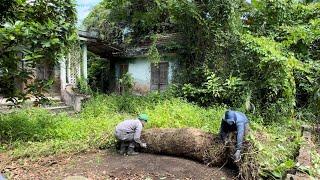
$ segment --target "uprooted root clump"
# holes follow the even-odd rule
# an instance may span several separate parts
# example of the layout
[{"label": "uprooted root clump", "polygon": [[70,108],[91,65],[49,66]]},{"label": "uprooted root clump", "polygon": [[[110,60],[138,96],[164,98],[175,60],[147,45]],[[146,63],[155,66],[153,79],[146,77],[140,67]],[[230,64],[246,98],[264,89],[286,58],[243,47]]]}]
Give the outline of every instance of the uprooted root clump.
[{"label": "uprooted root clump", "polygon": [[[231,162],[233,163],[232,156],[235,151],[234,141],[226,145],[223,144],[218,136],[213,134],[202,131],[198,129],[192,128],[186,128],[178,129],[168,128],[160,129],[156,128],[154,129],[148,129],[143,133],[142,137],[148,145],[148,148],[144,151],[151,153],[169,155],[188,158],[205,164],[211,166],[223,166]],[[239,172],[239,178],[244,179],[257,179],[258,177],[257,164],[255,160],[255,155],[253,150],[253,146],[249,143],[245,143],[241,163],[237,163],[235,164]],[[233,136],[229,138],[234,139]]]}]

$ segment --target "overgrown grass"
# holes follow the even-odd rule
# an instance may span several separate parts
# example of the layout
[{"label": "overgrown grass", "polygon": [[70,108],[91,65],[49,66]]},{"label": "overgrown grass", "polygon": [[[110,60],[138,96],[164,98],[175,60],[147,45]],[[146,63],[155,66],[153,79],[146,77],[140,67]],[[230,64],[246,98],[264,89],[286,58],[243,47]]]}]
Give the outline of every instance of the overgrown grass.
[{"label": "overgrown grass", "polygon": [[311,159],[312,158],[313,167],[311,167],[310,172],[310,174],[314,176],[319,178],[320,176],[320,156],[319,151],[318,153],[316,149],[315,148],[312,152],[311,156],[312,155]]},{"label": "overgrown grass", "polygon": [[[86,103],[83,111],[77,116],[71,117],[66,114],[53,115],[44,110],[38,109],[23,110],[9,115],[0,115],[0,124],[1,150],[10,154],[13,158],[46,156],[46,155],[66,153],[75,153],[92,149],[111,147],[115,141],[113,135],[114,129],[117,124],[124,119],[129,118],[135,118],[138,113],[145,112],[150,116],[150,120],[145,128],[170,128],[193,127],[198,128],[213,133],[217,133],[219,129],[221,119],[227,107],[222,106],[218,106],[206,108],[202,108],[194,104],[189,103],[181,99],[159,94],[152,94],[146,97],[127,95],[123,96],[111,95],[98,95]],[[258,150],[256,155],[261,171],[261,175],[268,176],[278,177],[282,176],[285,171],[295,166],[294,160],[300,140],[299,135],[299,128],[298,124],[288,120],[283,124],[262,125],[263,120],[254,116],[250,116],[252,130],[250,134],[249,138],[256,146]]]},{"label": "overgrown grass", "polygon": [[256,157],[259,163],[260,175],[266,177],[273,177],[276,179],[282,179],[285,172],[295,167],[295,158],[297,155],[302,138],[300,134],[300,124],[289,119],[288,119],[285,124],[278,123],[265,126],[255,122],[252,122],[251,125],[252,131],[249,137],[250,141],[254,143],[255,147],[257,148]]}]

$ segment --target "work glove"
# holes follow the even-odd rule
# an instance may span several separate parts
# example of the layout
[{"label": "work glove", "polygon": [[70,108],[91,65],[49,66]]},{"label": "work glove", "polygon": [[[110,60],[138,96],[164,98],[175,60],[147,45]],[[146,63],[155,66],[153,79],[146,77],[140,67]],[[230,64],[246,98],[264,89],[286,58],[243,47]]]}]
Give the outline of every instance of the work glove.
[{"label": "work glove", "polygon": [[239,162],[241,159],[241,151],[239,150],[237,150],[234,155],[234,162]]},{"label": "work glove", "polygon": [[147,144],[146,143],[142,143],[141,146],[143,148],[147,148]]}]

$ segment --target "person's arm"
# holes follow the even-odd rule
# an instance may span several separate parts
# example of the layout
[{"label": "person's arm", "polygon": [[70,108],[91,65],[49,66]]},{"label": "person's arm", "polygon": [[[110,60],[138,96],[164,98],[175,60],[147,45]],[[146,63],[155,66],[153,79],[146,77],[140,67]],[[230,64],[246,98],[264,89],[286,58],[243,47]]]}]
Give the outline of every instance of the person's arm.
[{"label": "person's arm", "polygon": [[141,123],[139,122],[135,130],[134,137],[134,141],[139,144],[141,145],[142,143],[140,139],[141,135],[142,129],[143,128]]},{"label": "person's arm", "polygon": [[220,135],[221,140],[225,142],[228,137],[228,133],[229,134],[227,129],[227,125],[228,126],[226,122],[222,120],[221,122],[219,135]]},{"label": "person's arm", "polygon": [[242,149],[242,145],[244,137],[245,129],[245,123],[241,123],[243,122],[237,124],[237,141],[236,148],[237,150],[241,150]]}]

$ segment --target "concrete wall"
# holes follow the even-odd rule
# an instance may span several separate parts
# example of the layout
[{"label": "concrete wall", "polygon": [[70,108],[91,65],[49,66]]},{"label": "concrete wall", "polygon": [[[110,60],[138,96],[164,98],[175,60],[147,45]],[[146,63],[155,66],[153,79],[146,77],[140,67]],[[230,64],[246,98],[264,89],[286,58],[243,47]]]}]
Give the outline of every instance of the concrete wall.
[{"label": "concrete wall", "polygon": [[[128,63],[128,73],[130,73],[134,79],[135,84],[134,89],[134,91],[139,93],[144,94],[150,91],[151,83],[151,63],[148,59],[147,57],[138,57],[136,58],[129,58],[118,60],[117,61],[115,65],[115,70],[116,80],[118,80],[120,75],[120,64],[123,64]],[[176,57],[172,56],[167,56],[162,59],[162,61],[169,62],[169,66],[168,79],[169,83],[172,81],[173,77],[173,73],[176,65],[177,59]]]}]

